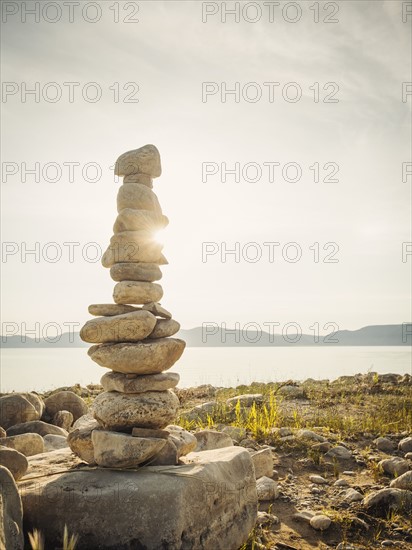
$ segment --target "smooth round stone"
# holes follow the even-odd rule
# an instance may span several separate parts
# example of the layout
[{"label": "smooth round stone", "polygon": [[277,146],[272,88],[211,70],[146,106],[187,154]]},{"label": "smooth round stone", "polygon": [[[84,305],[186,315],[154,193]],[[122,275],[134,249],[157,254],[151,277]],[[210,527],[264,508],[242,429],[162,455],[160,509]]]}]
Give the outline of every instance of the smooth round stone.
[{"label": "smooth round stone", "polygon": [[105,391],[117,391],[123,393],[140,393],[148,391],[162,391],[173,388],[178,384],[180,377],[178,373],[164,373],[138,376],[134,378],[128,378],[125,374],[116,372],[109,372],[104,374],[100,381]]},{"label": "smooth round stone", "polygon": [[124,208],[118,215],[113,228],[114,234],[127,231],[144,231],[155,232],[160,230],[167,226],[169,222],[168,218],[153,211],[145,210],[137,210],[128,208]]},{"label": "smooth round stone", "polygon": [[162,278],[162,273],[158,265],[153,263],[117,263],[110,268],[110,275],[113,280],[117,282],[124,281],[138,281],[153,282]]},{"label": "smooth round stone", "polygon": [[126,394],[115,392],[104,392],[98,395],[92,405],[92,413],[95,418],[103,428],[115,431],[123,431],[134,427],[151,428],[163,428],[172,422],[176,416],[179,405],[179,399],[170,389],[162,392],[148,392],[136,394]]},{"label": "smooth round stone", "polygon": [[94,457],[97,464],[102,467],[123,468],[133,468],[157,454],[166,444],[166,439],[145,438],[135,437],[125,434],[102,430],[96,430],[92,432],[92,440],[94,448]]},{"label": "smooth round stone", "polygon": [[174,338],[167,338],[151,341],[146,340],[142,342],[133,343],[104,344],[92,347],[87,351],[91,359],[101,366],[117,372],[143,374],[156,374],[168,370],[181,356],[184,350],[186,343],[182,340]]},{"label": "smooth round stone", "polygon": [[119,304],[93,304],[89,306],[88,310],[91,315],[98,316],[114,316],[129,313],[136,311],[140,311],[140,308],[135,307],[135,306]]},{"label": "smooth round stone", "polygon": [[129,262],[135,262],[158,263],[161,258],[161,251],[164,246],[153,238],[153,234],[147,231],[126,231],[116,234],[111,237],[109,246],[103,255],[101,262],[104,267],[110,267],[117,263],[126,261]]},{"label": "smooth round stone", "polygon": [[161,215],[162,213],[158,199],[155,193],[148,187],[142,184],[127,183],[120,186],[117,197],[117,210],[119,214],[123,209],[128,208],[136,210],[148,210],[153,211]]},{"label": "smooth round stone", "polygon": [[159,151],[153,144],[148,144],[137,149],[128,151],[122,154],[116,161],[114,173],[119,176],[126,176],[134,174],[145,174],[154,178],[161,176],[161,164]]},{"label": "smooth round stone", "polygon": [[149,338],[154,339],[159,338],[163,338],[172,336],[177,333],[180,329],[180,324],[176,321],[172,319],[158,319],[154,328],[152,332],[150,333]]},{"label": "smooth round stone", "polygon": [[156,317],[149,312],[143,310],[116,316],[108,317],[101,317],[88,321],[82,328],[80,332],[80,336],[83,341],[91,343],[124,342],[133,342],[142,340],[148,336],[153,330],[156,324]]},{"label": "smooth round stone", "polygon": [[113,293],[113,298],[116,304],[137,304],[139,305],[159,301],[163,295],[163,289],[159,284],[139,281],[121,281],[115,285]]},{"label": "smooth round stone", "polygon": [[145,185],[149,187],[149,188],[153,188],[153,178],[149,175],[143,174],[139,173],[141,174],[131,174],[123,178],[123,183],[140,183]]}]

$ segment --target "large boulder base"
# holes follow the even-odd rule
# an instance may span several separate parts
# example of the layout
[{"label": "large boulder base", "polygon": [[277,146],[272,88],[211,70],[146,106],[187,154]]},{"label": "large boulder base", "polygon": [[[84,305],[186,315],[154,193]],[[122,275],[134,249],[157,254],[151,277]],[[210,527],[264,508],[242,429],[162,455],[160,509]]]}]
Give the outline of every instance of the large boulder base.
[{"label": "large boulder base", "polygon": [[[148,466],[135,471],[117,471],[101,469],[78,468],[78,461],[68,451],[57,451],[31,458],[31,475],[37,478],[20,483],[23,503],[25,528],[30,531],[37,528],[44,534],[47,548],[62,547],[63,525],[67,524],[69,533],[76,533],[79,538],[76,550],[88,550],[92,548],[123,550],[134,548],[147,549],[190,550],[220,550],[237,549],[246,541],[249,533],[255,524],[257,515],[257,499],[253,465],[249,453],[239,446],[191,454],[184,458],[188,463],[178,466]],[[64,460],[68,471],[62,473]]]}]

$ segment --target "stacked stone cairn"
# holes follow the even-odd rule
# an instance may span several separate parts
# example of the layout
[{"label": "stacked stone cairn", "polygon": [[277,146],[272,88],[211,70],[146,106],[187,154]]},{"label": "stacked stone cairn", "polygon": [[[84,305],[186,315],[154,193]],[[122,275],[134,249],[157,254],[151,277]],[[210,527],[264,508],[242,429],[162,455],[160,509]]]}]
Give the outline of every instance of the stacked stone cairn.
[{"label": "stacked stone cairn", "polygon": [[177,415],[179,400],[172,390],[179,381],[179,374],[166,372],[181,356],[185,347],[185,341],[171,337],[179,331],[180,325],[159,302],[164,294],[162,288],[157,282],[162,276],[159,265],[168,263],[162,253],[162,245],[155,240],[154,235],[168,224],[168,219],[163,214],[157,197],[153,190],[153,179],[161,175],[160,154],[155,146],[147,145],[139,149],[127,152],[120,156],[115,165],[115,174],[124,178],[116,197],[118,214],[109,247],[102,257],[103,266],[109,268],[111,277],[117,283],[114,288],[112,304],[94,304],[89,306],[89,313],[98,317],[85,323],[79,335],[86,342],[96,344],[89,349],[88,354],[100,366],[110,369],[101,379],[104,392],[98,395],[92,406],[92,413],[98,424],[90,433],[94,462],[103,467],[122,468],[133,468],[142,463],[159,464],[176,464],[179,456],[178,446],[192,451],[193,445],[184,445],[184,440],[191,435],[176,426],[169,426]]}]

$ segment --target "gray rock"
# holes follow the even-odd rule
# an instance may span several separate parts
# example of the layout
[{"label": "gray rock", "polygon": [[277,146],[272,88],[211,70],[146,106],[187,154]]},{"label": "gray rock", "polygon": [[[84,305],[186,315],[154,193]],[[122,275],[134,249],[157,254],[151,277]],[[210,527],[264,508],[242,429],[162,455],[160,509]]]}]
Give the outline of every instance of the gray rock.
[{"label": "gray rock", "polygon": [[312,528],[316,530],[323,531],[329,528],[331,524],[331,519],[327,516],[323,514],[319,514],[312,517],[309,522]]},{"label": "gray rock", "polygon": [[263,477],[272,477],[273,471],[273,460],[272,453],[270,448],[266,448],[251,453],[252,460],[254,465],[256,479]]},{"label": "gray rock", "polygon": [[263,527],[265,527],[269,529],[272,527],[279,525],[280,521],[280,519],[276,516],[272,514],[262,511],[258,511],[257,524]]},{"label": "gray rock", "polygon": [[37,420],[40,416],[35,407],[26,398],[19,394],[11,394],[0,397],[0,425],[6,430],[12,426],[28,421]]},{"label": "gray rock", "polygon": [[412,452],[412,437],[408,437],[404,438],[400,441],[398,446],[399,450],[400,450],[406,453],[408,452]]},{"label": "gray rock", "polygon": [[236,406],[238,402],[241,407],[250,407],[254,404],[259,405],[263,403],[263,394],[243,394],[227,399],[226,404],[229,406]]},{"label": "gray rock", "polygon": [[301,511],[303,512],[298,512],[293,515],[292,518],[295,521],[304,523],[309,524],[310,524],[311,519],[316,515],[312,512],[308,511]]},{"label": "gray rock", "polygon": [[[32,476],[37,477],[24,483],[22,494],[26,528],[29,532],[36,528],[44,534],[49,548],[62,547],[62,534],[66,523],[70,532],[74,532],[80,537],[76,550],[88,550],[92,548],[123,550],[133,548],[166,548],[170,550],[194,549],[199,550],[226,550],[242,547],[255,524],[257,515],[257,502],[253,466],[248,452],[237,446],[217,450],[191,454],[184,458],[188,464],[176,466],[146,466],[138,471],[115,471],[102,468],[86,471],[71,468],[70,473],[61,473],[63,467],[61,450],[48,454],[46,459],[31,465]],[[61,472],[51,476],[52,471]],[[45,477],[39,478],[41,471]],[[57,452],[59,459],[53,457]]]},{"label": "gray rock", "polygon": [[328,481],[323,477],[319,475],[314,474],[309,476],[309,480],[313,483],[318,484],[328,484]]},{"label": "gray rock", "polygon": [[278,391],[278,394],[291,399],[300,398],[304,396],[304,390],[303,388],[299,386],[289,385],[284,385],[286,386],[281,386]]},{"label": "gray rock", "polygon": [[[75,421],[88,412],[88,408],[83,399],[71,391],[64,390],[55,392],[45,399],[46,411],[47,418],[52,419],[57,412],[65,410],[71,412]],[[60,434],[56,433],[56,435],[63,435],[65,434]],[[54,433],[53,431],[48,433]]]},{"label": "gray rock", "polygon": [[[83,341],[91,343],[135,342],[140,341],[144,339],[151,334],[156,324],[156,317],[147,311],[141,310],[133,312],[109,317],[100,317],[87,321],[80,331],[80,336]],[[147,285],[153,283],[143,283]]]},{"label": "gray rock", "polygon": [[26,472],[28,468],[28,462],[26,456],[14,449],[0,446],[0,465],[8,469],[11,473],[16,481],[23,477]]},{"label": "gray rock", "polygon": [[186,455],[195,450],[198,444],[197,438],[191,433],[184,429],[179,426],[173,425],[169,425],[164,429],[170,434],[170,438],[173,442],[177,449],[178,454],[178,458]]},{"label": "gray rock", "polygon": [[231,426],[225,426],[222,430],[223,433],[227,433],[234,441],[239,442],[246,437],[247,433],[245,428],[241,427]]},{"label": "gray rock", "polygon": [[136,437],[126,434],[111,431],[99,430],[92,431],[92,441],[94,449],[94,458],[96,463],[102,467],[117,468],[134,468],[152,457],[162,449],[166,443],[165,439],[146,438]]},{"label": "gray rock", "polygon": [[44,451],[47,452],[53,451],[55,450],[67,448],[69,446],[67,440],[67,438],[62,436],[50,434],[44,436],[44,447],[45,447]]},{"label": "gray rock", "polygon": [[334,486],[343,487],[348,487],[349,485],[348,481],[344,479],[339,479],[335,481]]},{"label": "gray rock", "polygon": [[346,492],[344,496],[343,501],[350,504],[350,503],[360,501],[364,499],[363,495],[358,491],[352,488],[349,488]]},{"label": "gray rock", "polygon": [[112,371],[103,375],[100,382],[105,391],[117,391],[123,393],[140,393],[148,391],[162,391],[174,388],[178,383],[181,377],[176,373],[165,373],[142,375],[131,378],[122,373]]},{"label": "gray rock", "polygon": [[137,174],[145,174],[153,178],[159,177],[161,174],[161,163],[159,151],[154,145],[149,144],[139,148],[123,153],[116,161],[114,172],[116,176],[125,176]]},{"label": "gray rock", "polygon": [[168,370],[181,356],[186,345],[184,341],[176,338],[166,338],[155,340],[135,343],[103,344],[91,347],[88,352],[89,356],[97,363],[101,366],[108,368],[117,372],[143,374],[156,374]]},{"label": "gray rock", "polygon": [[395,446],[393,442],[389,439],[384,437],[378,437],[378,438],[373,441],[373,442],[377,449],[383,452],[391,452],[394,450]]},{"label": "gray rock", "polygon": [[377,464],[384,472],[390,475],[398,477],[403,474],[409,470],[409,465],[408,461],[400,457],[392,457],[392,458],[382,460]]},{"label": "gray rock", "polygon": [[3,429],[5,428],[0,427],[0,438],[6,437],[7,435],[6,430]]},{"label": "gray rock", "polygon": [[271,501],[276,499],[279,497],[279,493],[278,484],[273,480],[265,476],[263,476],[256,481],[256,487],[258,499],[260,501]]},{"label": "gray rock", "polygon": [[155,327],[148,337],[152,339],[155,338],[163,338],[172,336],[177,333],[180,329],[180,324],[176,321],[172,319],[158,319]]},{"label": "gray rock", "polygon": [[19,394],[31,403],[36,410],[38,414],[38,418],[41,418],[43,414],[45,409],[45,405],[43,399],[38,395],[32,392],[27,392]]},{"label": "gray rock", "polygon": [[162,448],[154,457],[149,460],[148,465],[155,466],[172,465],[174,466],[178,464],[179,455],[178,450],[176,446],[172,437],[171,437],[166,440],[165,444]]},{"label": "gray rock", "polygon": [[92,405],[92,413],[101,426],[106,429],[118,431],[123,431],[135,427],[150,428],[162,428],[173,422],[176,416],[179,405],[179,401],[175,394],[170,390],[159,392],[147,392],[139,394],[123,394],[116,392],[104,392],[98,395]]},{"label": "gray rock", "polygon": [[329,450],[325,455],[326,456],[330,458],[335,458],[343,460],[347,460],[351,458],[352,454],[350,450],[349,451],[346,447],[340,446],[336,446]]},{"label": "gray rock", "polygon": [[7,468],[0,466],[0,548],[7,550],[23,550],[24,546],[23,525],[23,514],[22,505],[18,489],[13,477]]},{"label": "gray rock", "polygon": [[63,429],[53,425],[47,423],[43,421],[38,420],[36,421],[31,421],[19,424],[13,426],[7,430],[7,435],[10,436],[28,433],[36,433],[42,436],[49,434],[67,436],[67,431]]},{"label": "gray rock", "polygon": [[194,435],[197,441],[196,452],[205,451],[227,447],[233,446],[233,441],[230,436],[222,432],[206,429],[208,430],[203,430],[196,433]]},{"label": "gray rock", "polygon": [[9,448],[14,449],[26,456],[30,456],[44,452],[44,445],[43,438],[39,434],[35,433],[26,433],[18,435],[3,438],[0,443],[1,445]]},{"label": "gray rock", "polygon": [[64,429],[67,431],[69,431],[74,421],[74,419],[73,414],[69,411],[65,410],[61,410],[61,411],[56,412],[52,419],[52,424]]},{"label": "gray rock", "polygon": [[412,508],[412,493],[411,491],[394,488],[385,488],[367,495],[362,502],[363,506],[370,512],[376,515],[382,516],[386,516],[389,510],[406,512]]},{"label": "gray rock", "polygon": [[390,486],[390,487],[402,489],[412,491],[412,470],[410,470],[391,481]]},{"label": "gray rock", "polygon": [[211,401],[196,406],[190,411],[186,412],[181,415],[184,419],[190,422],[199,421],[206,421],[208,417],[213,415],[219,408],[219,404],[215,401]]},{"label": "gray rock", "polygon": [[313,441],[322,442],[326,442],[327,440],[326,438],[322,436],[311,430],[305,429],[301,429],[297,431],[296,436],[301,439],[305,439]]},{"label": "gray rock", "polygon": [[153,263],[115,263],[110,270],[110,275],[113,280],[117,282],[124,281],[140,281],[153,282],[162,278],[162,273],[158,265]]}]

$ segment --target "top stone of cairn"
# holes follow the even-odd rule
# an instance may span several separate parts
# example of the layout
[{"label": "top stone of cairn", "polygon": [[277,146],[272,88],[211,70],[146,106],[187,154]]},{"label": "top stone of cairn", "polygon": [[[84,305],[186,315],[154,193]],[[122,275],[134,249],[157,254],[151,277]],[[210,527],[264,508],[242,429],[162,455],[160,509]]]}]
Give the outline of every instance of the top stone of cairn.
[{"label": "top stone of cairn", "polygon": [[139,174],[147,175],[153,178],[159,177],[161,174],[161,164],[159,150],[153,145],[149,144],[137,149],[129,151],[121,155],[117,160],[115,166],[115,175],[120,176],[127,176]]}]

